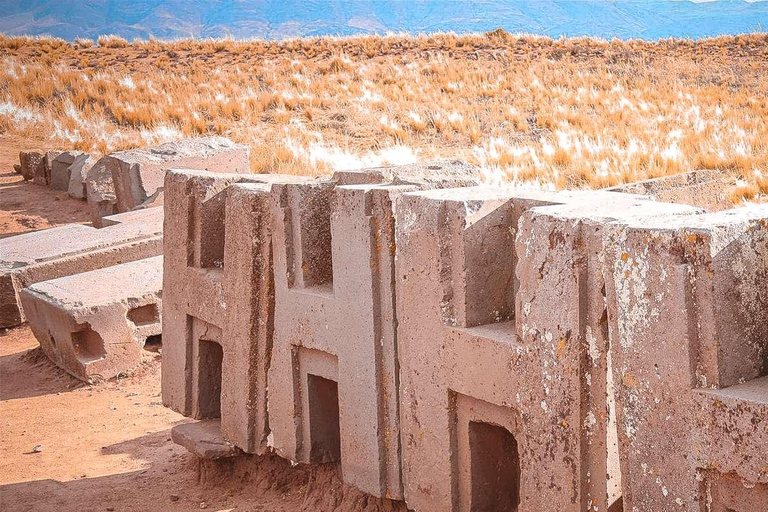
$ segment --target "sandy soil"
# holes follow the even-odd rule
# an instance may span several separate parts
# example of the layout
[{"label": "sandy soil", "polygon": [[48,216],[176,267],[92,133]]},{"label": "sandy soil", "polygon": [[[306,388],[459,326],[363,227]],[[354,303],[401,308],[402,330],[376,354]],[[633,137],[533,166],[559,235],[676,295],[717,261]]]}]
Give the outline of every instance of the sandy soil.
[{"label": "sandy soil", "polygon": [[29,182],[24,182],[23,178],[14,172],[13,165],[19,163],[18,155],[20,150],[39,149],[44,146],[38,142],[0,135],[0,238],[68,223],[91,223],[86,202],[70,198],[66,192],[55,191]]},{"label": "sandy soil", "polygon": [[145,351],[143,364],[128,377],[89,385],[84,384],[60,370],[45,357],[27,325],[0,333],[0,510],[47,512],[218,510],[305,512],[313,511],[366,512],[405,510],[402,505],[375,499],[341,484],[338,466],[295,467],[276,457],[242,457],[234,461],[200,464],[196,458],[170,440],[170,427],[188,420],[162,406],[160,391],[160,354]]}]

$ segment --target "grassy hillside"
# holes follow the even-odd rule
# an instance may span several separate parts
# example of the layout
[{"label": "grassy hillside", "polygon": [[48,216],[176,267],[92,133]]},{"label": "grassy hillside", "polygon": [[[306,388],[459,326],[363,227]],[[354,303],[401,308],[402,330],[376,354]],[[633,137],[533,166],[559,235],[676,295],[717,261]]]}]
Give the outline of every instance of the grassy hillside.
[{"label": "grassy hillside", "polygon": [[67,43],[61,40],[0,37],[3,63],[0,73],[0,132],[47,139],[49,145],[104,152],[206,133],[221,134],[251,145],[253,172],[323,173],[335,169],[445,157],[463,158],[486,168],[489,181],[523,181],[561,188],[597,187],[700,168],[717,168],[738,174],[745,181],[740,193],[749,199],[768,190],[768,35],[760,34],[693,41],[667,40],[656,43],[517,37],[499,31],[482,35],[455,36],[324,38],[272,42],[221,40],[129,43],[116,37]]}]

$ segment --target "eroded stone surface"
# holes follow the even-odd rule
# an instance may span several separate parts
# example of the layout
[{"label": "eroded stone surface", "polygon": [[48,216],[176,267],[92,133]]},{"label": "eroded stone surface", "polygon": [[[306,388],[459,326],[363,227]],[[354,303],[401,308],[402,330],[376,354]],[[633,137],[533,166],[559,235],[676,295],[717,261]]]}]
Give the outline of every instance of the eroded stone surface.
[{"label": "eroded stone surface", "polygon": [[601,511],[632,510],[758,511],[766,493],[765,402],[768,253],[764,206],[710,214],[690,205],[655,202],[650,197],[611,192],[550,192],[476,186],[476,169],[445,161],[430,167],[389,168],[339,172],[328,178],[238,175],[173,170],[166,177],[163,399],[168,406],[198,419],[220,418],[221,438],[248,453],[274,452],[301,464],[340,460],[345,481],[373,495],[405,500],[409,508],[422,511],[515,510]]},{"label": "eroded stone surface", "polygon": [[[665,510],[680,506],[692,510],[709,510],[711,494],[735,474],[741,486],[763,488],[768,478],[768,453],[765,449],[764,400],[764,382],[768,349],[768,295],[768,206],[760,205],[703,215],[664,217],[641,223],[629,218],[606,231],[605,269],[611,322],[613,364],[623,471],[624,505],[642,510]],[[753,510],[746,504],[735,508],[719,504],[711,510]]]},{"label": "eroded stone surface", "polygon": [[132,369],[141,362],[141,348],[148,337],[161,334],[162,255],[33,284],[21,292],[20,296],[29,325],[47,356],[60,367],[81,380],[89,381],[95,378],[107,379]]}]

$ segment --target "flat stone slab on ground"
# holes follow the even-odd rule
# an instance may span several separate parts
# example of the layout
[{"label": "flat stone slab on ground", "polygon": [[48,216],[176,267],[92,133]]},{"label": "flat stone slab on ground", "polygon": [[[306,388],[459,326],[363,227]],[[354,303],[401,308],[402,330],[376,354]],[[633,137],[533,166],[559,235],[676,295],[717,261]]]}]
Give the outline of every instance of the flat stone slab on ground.
[{"label": "flat stone slab on ground", "polygon": [[33,284],[20,293],[30,326],[46,355],[61,368],[79,379],[88,381],[97,376],[106,379],[132,369],[141,362],[141,349],[147,337],[160,334],[161,328],[162,256],[149,258]]},{"label": "flat stone slab on ground", "polygon": [[153,208],[144,210],[111,216],[103,219],[108,227],[102,229],[76,224],[58,227],[11,237],[0,240],[0,327],[11,327],[23,323],[25,318],[19,299],[19,292],[30,284],[162,254],[163,208]]},{"label": "flat stone slab on ground", "polygon": [[200,458],[207,459],[216,459],[232,457],[242,452],[223,438],[221,431],[220,420],[215,419],[192,422],[174,426],[171,430],[171,437],[174,442]]}]

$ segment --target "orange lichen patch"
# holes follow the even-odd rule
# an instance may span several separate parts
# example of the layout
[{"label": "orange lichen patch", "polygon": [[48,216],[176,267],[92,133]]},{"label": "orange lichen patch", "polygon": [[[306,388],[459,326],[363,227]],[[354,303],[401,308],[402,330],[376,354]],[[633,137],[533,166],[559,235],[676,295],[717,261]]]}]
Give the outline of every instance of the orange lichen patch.
[{"label": "orange lichen patch", "polygon": [[623,262],[627,262],[629,257],[629,254],[625,252],[626,253],[622,253],[621,258],[621,259]]},{"label": "orange lichen patch", "polygon": [[557,357],[561,357],[564,355],[567,343],[567,339],[565,338],[561,338],[558,343],[557,346]]},{"label": "orange lichen patch", "polygon": [[631,373],[628,373],[622,377],[622,383],[628,387],[634,388],[637,388],[638,384],[637,380],[635,378]]}]

